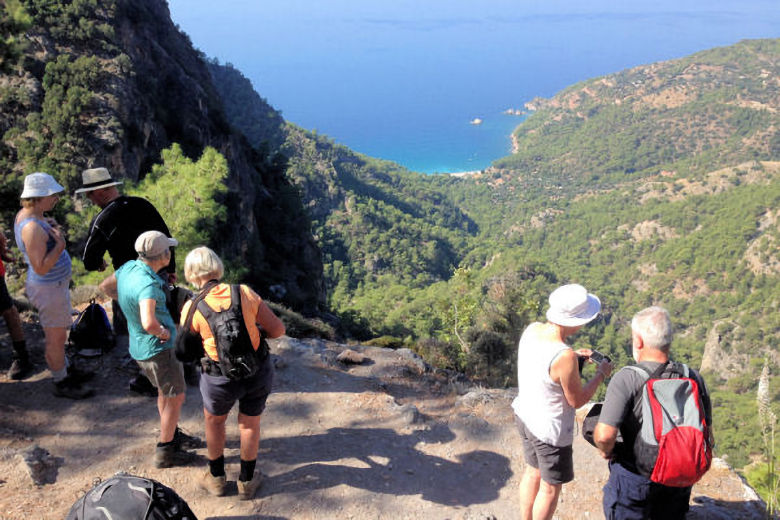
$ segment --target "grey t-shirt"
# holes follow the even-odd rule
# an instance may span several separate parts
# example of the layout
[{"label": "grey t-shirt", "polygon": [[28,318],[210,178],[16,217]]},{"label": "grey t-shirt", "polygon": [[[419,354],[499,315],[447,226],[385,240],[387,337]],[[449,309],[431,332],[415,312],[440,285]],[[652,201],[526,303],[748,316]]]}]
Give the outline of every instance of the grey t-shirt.
[{"label": "grey t-shirt", "polygon": [[[641,429],[642,423],[642,394],[641,390],[646,380],[635,370],[624,366],[612,379],[608,386],[604,403],[599,418],[599,422],[618,428],[622,437],[623,441],[616,444],[614,451],[615,459],[627,469],[636,472],[635,460],[633,449],[635,439]],[[691,378],[697,381],[705,410],[705,417],[707,424],[712,425],[710,398],[703,380],[696,370],[689,369]],[[662,363],[657,362],[643,362],[637,365],[647,368],[652,374]],[[671,362],[668,369],[663,372],[662,377],[670,377]]]}]

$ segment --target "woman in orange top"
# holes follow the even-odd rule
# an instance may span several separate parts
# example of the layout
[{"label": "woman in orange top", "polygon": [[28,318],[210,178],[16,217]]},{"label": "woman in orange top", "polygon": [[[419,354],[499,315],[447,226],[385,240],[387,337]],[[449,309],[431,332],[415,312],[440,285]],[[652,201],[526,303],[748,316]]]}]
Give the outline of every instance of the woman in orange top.
[{"label": "woman in orange top", "polygon": [[[259,487],[262,475],[256,467],[256,462],[260,436],[260,417],[272,388],[273,370],[270,355],[266,355],[255,374],[240,380],[233,380],[212,371],[203,371],[200,381],[200,389],[203,397],[209,467],[199,482],[200,486],[213,495],[220,496],[225,493],[226,479],[224,466],[225,424],[230,410],[237,400],[239,404],[238,420],[240,437],[240,472],[237,484],[240,499],[251,499]],[[214,281],[203,301],[214,311],[228,309],[231,304],[231,285],[219,282],[224,274],[223,263],[213,250],[206,247],[197,247],[186,256],[184,269],[186,280],[199,289]],[[245,285],[240,285],[242,314],[253,347],[256,351],[261,345],[261,329],[266,337],[277,338],[286,332],[282,322],[253,290]],[[216,346],[213,335],[206,320],[197,308],[193,315],[190,330],[199,334],[202,339],[204,351],[211,361],[219,363]],[[181,325],[186,323],[191,302],[187,302],[181,312]]]}]

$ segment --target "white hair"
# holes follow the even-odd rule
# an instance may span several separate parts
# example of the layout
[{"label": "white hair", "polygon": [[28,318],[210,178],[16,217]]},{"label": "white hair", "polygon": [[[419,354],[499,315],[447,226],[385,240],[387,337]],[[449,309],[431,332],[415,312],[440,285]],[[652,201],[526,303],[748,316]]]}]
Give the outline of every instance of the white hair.
[{"label": "white hair", "polygon": [[191,283],[203,278],[220,280],[224,274],[224,267],[223,263],[219,257],[214,251],[207,247],[203,246],[196,248],[189,252],[185,259],[184,271],[186,280]]},{"label": "white hair", "polygon": [[657,349],[668,350],[672,340],[673,331],[670,316],[667,310],[658,306],[652,306],[639,311],[633,318],[631,324],[632,330],[640,336],[645,346]]}]

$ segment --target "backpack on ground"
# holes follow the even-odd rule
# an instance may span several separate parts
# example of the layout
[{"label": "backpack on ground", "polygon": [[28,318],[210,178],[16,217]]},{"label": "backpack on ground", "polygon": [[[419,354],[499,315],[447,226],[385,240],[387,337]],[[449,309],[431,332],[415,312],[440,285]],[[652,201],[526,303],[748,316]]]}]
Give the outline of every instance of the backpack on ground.
[{"label": "backpack on ground", "polygon": [[[675,363],[671,365],[667,362],[653,372],[642,366],[636,365],[627,367],[642,375],[646,382],[641,386],[642,412],[642,427],[635,440],[634,453],[638,471],[653,482],[672,487],[688,487],[697,482],[709,468],[712,460],[711,425],[706,422],[705,409],[698,381],[690,375],[687,365]],[[668,376],[661,378],[665,371]]]},{"label": "backpack on ground", "polygon": [[253,347],[250,336],[245,324],[241,304],[241,290],[239,285],[230,285],[231,299],[230,307],[221,311],[215,311],[203,300],[197,302],[197,307],[207,322],[214,338],[217,350],[219,371],[226,377],[232,380],[238,380],[254,375],[259,368],[262,361]]},{"label": "backpack on ground", "polygon": [[91,299],[89,304],[78,316],[71,326],[69,338],[69,349],[75,355],[87,358],[96,357],[113,348],[115,342],[115,338],[106,312],[102,306],[96,303],[95,299]]},{"label": "backpack on ground", "polygon": [[124,473],[120,473],[102,482],[98,483],[72,506],[65,520],[197,520],[187,503],[173,490],[154,480],[135,476]]}]

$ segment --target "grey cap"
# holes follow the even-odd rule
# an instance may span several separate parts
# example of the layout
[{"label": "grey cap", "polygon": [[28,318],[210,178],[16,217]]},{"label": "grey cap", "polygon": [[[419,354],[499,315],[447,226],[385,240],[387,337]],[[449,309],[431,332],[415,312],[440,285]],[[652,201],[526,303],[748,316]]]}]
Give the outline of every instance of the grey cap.
[{"label": "grey cap", "polygon": [[147,258],[152,257],[156,257],[161,255],[170,248],[178,245],[178,241],[168,237],[160,231],[147,231],[138,236],[135,242],[135,249],[141,257]]}]

